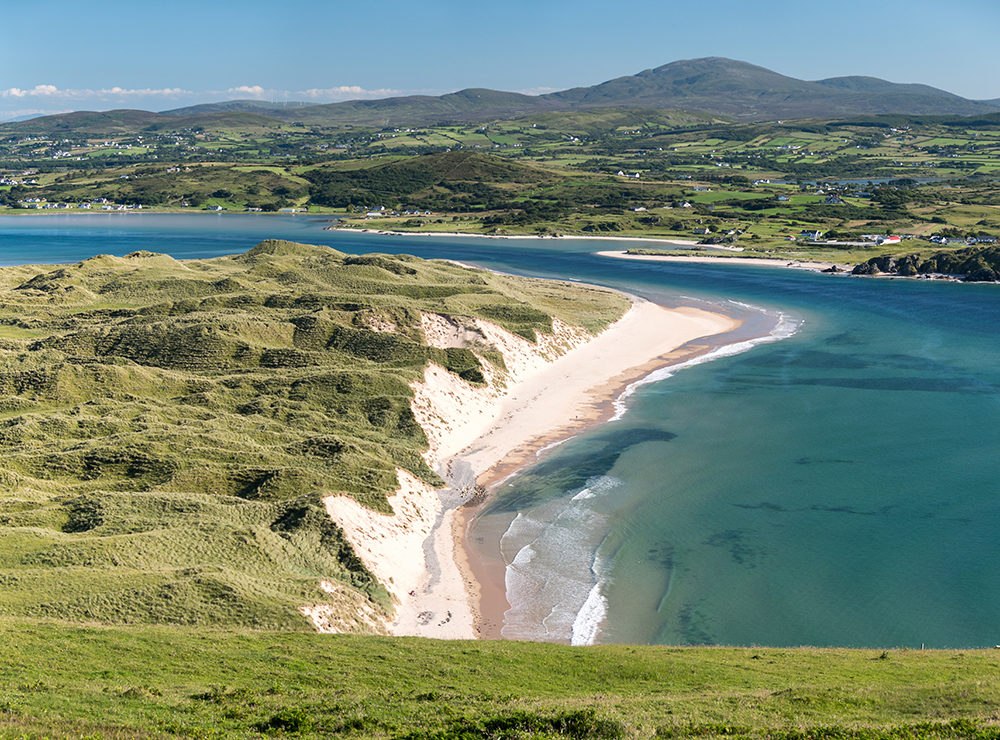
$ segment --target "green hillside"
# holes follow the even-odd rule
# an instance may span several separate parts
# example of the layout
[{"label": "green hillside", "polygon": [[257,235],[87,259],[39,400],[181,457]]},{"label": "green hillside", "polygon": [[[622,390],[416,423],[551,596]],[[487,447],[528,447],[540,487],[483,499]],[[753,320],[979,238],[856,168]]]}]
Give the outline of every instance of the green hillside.
[{"label": "green hillside", "polygon": [[310,202],[324,206],[340,208],[358,205],[376,205],[401,202],[424,203],[437,209],[463,203],[480,205],[489,200],[507,199],[508,195],[499,186],[504,184],[529,185],[557,179],[553,174],[536,167],[474,152],[463,151],[432,154],[355,169],[314,169],[302,174],[312,184],[309,190]]},{"label": "green hillside", "polygon": [[110,136],[148,132],[179,131],[207,126],[223,130],[251,130],[276,127],[280,122],[267,116],[267,111],[252,112],[223,110],[219,111],[201,112],[186,116],[171,115],[135,110],[116,110],[104,112],[90,112],[82,111],[41,117],[18,123],[0,124],[0,132],[8,132],[23,135],[40,134],[54,136],[63,135],[86,136]]},{"label": "green hillside", "polygon": [[996,650],[943,651],[605,646],[586,648],[515,642],[451,642],[415,639],[229,631],[141,626],[117,628],[0,619],[4,683],[0,691],[0,738],[90,740],[148,738],[397,738],[411,740],[591,740],[673,738],[769,740],[916,740],[920,738],[998,739],[997,705],[1000,700]]},{"label": "green hillside", "polygon": [[630,129],[648,132],[723,123],[724,119],[708,114],[679,110],[662,110],[650,108],[591,108],[582,110],[556,111],[530,114],[519,120],[528,126],[534,125],[579,136],[599,138]]},{"label": "green hillside", "polygon": [[[349,256],[327,248],[267,240],[241,256],[184,262],[142,251],[121,258],[100,256],[62,267],[25,266],[0,268],[3,307],[0,313],[0,558],[0,614],[110,623],[162,623],[297,630],[310,628],[297,609],[309,603],[333,603],[353,630],[374,629],[359,614],[392,612],[388,595],[361,563],[321,505],[323,495],[344,494],[375,510],[388,512],[398,467],[433,485],[441,482],[419,456],[428,444],[410,409],[410,382],[421,378],[428,361],[437,363],[473,383],[482,383],[481,356],[502,365],[498,352],[429,348],[420,330],[420,311],[490,319],[530,339],[551,328],[552,316],[597,330],[624,312],[625,300],[609,291],[502,276],[405,256]],[[322,579],[342,584],[333,596],[318,588]]]},{"label": "green hillside", "polygon": [[0,130],[24,135],[41,133],[55,135],[72,132],[84,134],[107,135],[126,132],[135,133],[164,120],[170,121],[169,117],[156,113],[138,110],[114,110],[105,112],[80,111],[37,118],[17,123],[0,124]]},{"label": "green hillside", "polygon": [[164,116],[143,129],[150,132],[173,131],[184,129],[195,129],[201,127],[211,127],[223,131],[227,130],[254,131],[262,129],[277,128],[277,122],[269,115],[269,111],[248,112],[244,111],[221,111],[212,113],[200,113],[188,116]]}]

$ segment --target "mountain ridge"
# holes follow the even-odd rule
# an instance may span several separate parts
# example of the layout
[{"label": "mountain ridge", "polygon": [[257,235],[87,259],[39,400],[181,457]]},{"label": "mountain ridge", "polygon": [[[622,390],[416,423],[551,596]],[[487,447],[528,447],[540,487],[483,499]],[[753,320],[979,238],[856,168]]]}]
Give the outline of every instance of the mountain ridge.
[{"label": "mountain ridge", "polygon": [[679,108],[730,116],[738,120],[765,120],[769,118],[795,118],[890,113],[968,115],[996,110],[996,105],[982,101],[973,101],[926,85],[890,82],[879,78],[859,76],[837,77],[816,81],[799,80],[750,63],[718,57],[681,60],[633,75],[616,78],[592,87],[576,88],[546,95],[546,99],[566,102],[572,107],[599,107],[626,102],[651,107]]},{"label": "mountain ridge", "polygon": [[[692,111],[739,121],[762,121],[772,119],[822,118],[887,114],[972,116],[1000,111],[1000,100],[972,100],[920,83],[895,83],[874,77],[854,75],[806,82],[750,63],[716,56],[674,62],[596,84],[536,96],[481,88],[468,88],[438,96],[415,95],[311,105],[299,102],[282,104],[248,100],[223,101],[152,113],[132,110],[127,117],[134,123],[145,113],[153,126],[181,118],[197,118],[244,113],[282,121],[295,121],[316,125],[407,125],[506,118],[543,113],[606,108]],[[115,111],[97,113],[80,111],[14,124],[3,124],[4,128],[53,124],[60,130],[79,128],[82,122],[112,121]]]},{"label": "mountain ridge", "polygon": [[793,118],[883,114],[972,115],[1000,110],[1000,101],[974,101],[924,84],[896,83],[869,76],[843,76],[814,81],[799,80],[750,63],[719,57],[681,60],[597,84],[535,96],[477,88],[466,89],[439,96],[412,96],[354,101],[274,110],[275,117],[305,120],[329,119],[347,121],[380,114],[390,121],[403,112],[416,118],[450,116],[461,119],[477,115],[512,115],[559,110],[616,107],[687,110],[732,117],[738,120],[765,120],[778,117]]}]

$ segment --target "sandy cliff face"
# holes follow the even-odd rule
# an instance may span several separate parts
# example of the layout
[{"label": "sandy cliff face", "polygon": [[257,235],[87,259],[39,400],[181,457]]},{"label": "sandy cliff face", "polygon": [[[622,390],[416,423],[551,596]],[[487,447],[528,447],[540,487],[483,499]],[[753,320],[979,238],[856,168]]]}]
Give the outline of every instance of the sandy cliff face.
[{"label": "sandy cliff face", "polygon": [[383,614],[364,595],[344,584],[332,581],[321,581],[319,585],[327,595],[327,603],[300,607],[299,611],[311,621],[317,632],[329,634],[390,634],[389,626]]},{"label": "sandy cliff face", "polygon": [[428,343],[435,347],[444,348],[459,346],[493,348],[502,353],[506,370],[500,369],[480,357],[487,383],[485,387],[474,386],[435,364],[428,365],[423,383],[413,383],[414,399],[411,406],[416,417],[428,437],[429,447],[423,458],[435,469],[446,460],[460,451],[498,419],[501,411],[500,403],[507,389],[525,377],[538,371],[566,352],[591,340],[594,336],[582,328],[569,326],[557,319],[553,320],[554,334],[539,335],[537,343],[533,343],[492,323],[477,319],[462,327],[456,327],[453,319],[437,314],[424,314],[422,324]]},{"label": "sandy cliff face", "polygon": [[[386,631],[427,636],[472,637],[473,614],[465,594],[467,580],[455,566],[456,544],[447,510],[436,490],[398,468],[399,490],[388,500],[395,513],[391,516],[372,511],[345,496],[331,496],[324,500],[329,515],[342,529],[360,558],[392,595],[398,606],[395,624],[390,625],[373,609],[360,609],[356,619],[337,617],[338,607],[314,606],[301,609],[321,632]],[[422,314],[422,328],[429,345],[444,349],[455,347],[500,351],[507,369],[500,369],[481,357],[486,386],[475,386],[433,363],[426,368],[423,381],[412,384],[414,395],[411,407],[430,444],[423,458],[436,470],[498,420],[506,390],[567,351],[591,340],[592,334],[555,320],[553,335],[540,335],[536,345],[488,321],[454,318],[439,314]],[[343,608],[352,608],[342,585],[324,582],[324,590],[344,601]]]},{"label": "sandy cliff face", "polygon": [[420,580],[425,568],[425,555],[423,545],[439,518],[443,509],[441,501],[434,489],[403,470],[397,469],[399,488],[394,496],[388,498],[395,514],[387,515],[375,512],[344,496],[331,496],[324,500],[329,515],[344,531],[359,557],[393,596],[395,601],[401,602]]}]

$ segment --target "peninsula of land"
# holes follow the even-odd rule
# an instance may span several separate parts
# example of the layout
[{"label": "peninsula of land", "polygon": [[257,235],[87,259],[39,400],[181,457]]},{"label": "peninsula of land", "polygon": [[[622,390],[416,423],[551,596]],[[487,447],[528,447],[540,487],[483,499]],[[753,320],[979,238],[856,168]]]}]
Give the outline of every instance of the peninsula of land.
[{"label": "peninsula of land", "polygon": [[[463,525],[494,481],[525,465],[542,449],[612,415],[611,403],[627,385],[656,369],[702,352],[739,321],[695,308],[668,309],[597,286],[516,277],[403,255],[349,255],[323,247],[269,240],[240,255],[185,262],[150,252],[96,256],[70,265],[16,265],[0,270],[5,307],[0,318],[0,382],[5,388],[2,480],[21,507],[0,522],[2,533],[24,556],[8,564],[14,584],[0,595],[0,606],[18,615],[107,623],[136,622],[457,637],[493,636],[503,616],[503,592],[466,557]],[[78,568],[72,583],[60,576],[65,563]],[[115,596],[107,596],[107,572],[115,574]]]},{"label": "peninsula of land", "polygon": [[[413,411],[431,441],[426,460],[456,487],[439,498],[430,486],[403,474],[399,492],[390,501],[395,513],[391,516],[374,513],[345,497],[327,498],[327,508],[367,565],[399,600],[392,629],[394,634],[457,639],[498,636],[506,604],[501,587],[479,568],[463,537],[474,508],[463,504],[536,457],[544,449],[612,415],[611,403],[627,385],[656,369],[709,350],[715,336],[737,328],[739,322],[724,315],[695,308],[667,309],[636,298],[625,316],[596,336],[557,322],[554,333],[532,343],[485,321],[476,326],[502,353],[510,375],[491,378],[487,388],[475,387],[431,364],[423,382],[414,383]],[[425,319],[425,332],[431,343],[446,344],[456,341],[455,329],[445,321]]]}]

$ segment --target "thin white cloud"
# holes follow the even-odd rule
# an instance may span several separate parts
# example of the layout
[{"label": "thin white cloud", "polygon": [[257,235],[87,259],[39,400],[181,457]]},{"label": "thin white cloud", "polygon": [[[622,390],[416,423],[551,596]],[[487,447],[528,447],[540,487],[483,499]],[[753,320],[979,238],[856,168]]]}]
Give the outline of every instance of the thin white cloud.
[{"label": "thin white cloud", "polygon": [[180,88],[167,88],[159,89],[149,88],[135,89],[116,86],[97,89],[61,89],[53,85],[39,84],[32,88],[10,88],[0,91],[0,98],[28,99],[35,98],[50,100],[83,101],[89,100],[102,101],[127,100],[142,98],[155,98],[175,99],[183,97],[207,100],[218,100],[223,98],[242,97],[264,100],[309,101],[330,102],[362,98],[381,98],[407,94],[440,94],[440,91],[406,91],[386,88],[380,89],[368,89],[355,85],[346,85],[298,90],[267,89],[259,85],[242,85],[219,91],[193,91]]},{"label": "thin white cloud", "polygon": [[178,88],[156,89],[130,89],[117,86],[95,90],[87,89],[60,89],[52,85],[40,84],[31,89],[11,88],[4,90],[0,90],[0,98],[60,98],[70,100],[80,100],[95,99],[99,100],[139,98],[144,97],[163,97],[168,98],[194,94],[192,92]]},{"label": "thin white cloud", "polygon": [[0,96],[5,97],[23,98],[31,96],[50,96],[59,93],[58,89],[54,86],[50,85],[38,85],[30,90],[25,90],[18,88],[11,88],[0,92]]},{"label": "thin white cloud", "polygon": [[514,91],[524,95],[537,96],[549,93],[556,92],[563,88],[541,87],[534,87],[536,88],[525,89]]},{"label": "thin white cloud", "polygon": [[48,84],[38,84],[33,87],[0,89],[0,104],[0,120],[27,115],[51,115],[78,110],[106,110],[123,107],[159,110],[237,99],[250,99],[275,102],[305,102],[319,104],[364,99],[375,99],[405,95],[441,95],[449,90],[429,90],[368,89],[357,85],[344,85],[301,90],[269,89],[259,85],[242,85],[223,90],[192,91],[181,88],[129,88],[113,86],[96,89],[61,88]]},{"label": "thin white cloud", "polygon": [[402,91],[391,89],[368,90],[360,86],[338,86],[327,88],[315,88],[298,91],[266,89],[261,86],[251,86],[243,85],[220,92],[205,92],[204,96],[220,95],[241,96],[264,100],[310,101],[325,102],[330,102],[361,98],[381,98],[402,94]]},{"label": "thin white cloud", "polygon": [[227,94],[248,96],[252,98],[263,99],[268,97],[269,92],[260,86],[239,86],[225,91]]},{"label": "thin white cloud", "polygon": [[156,97],[175,98],[184,95],[189,95],[193,94],[192,92],[181,88],[153,89],[125,89],[118,87],[107,89],[103,89],[97,92],[101,95],[128,97]]},{"label": "thin white cloud", "polygon": [[340,86],[324,89],[313,89],[307,90],[302,93],[305,97],[312,99],[345,99],[345,97],[383,98],[401,94],[401,90],[387,89],[367,90],[358,86]]}]

